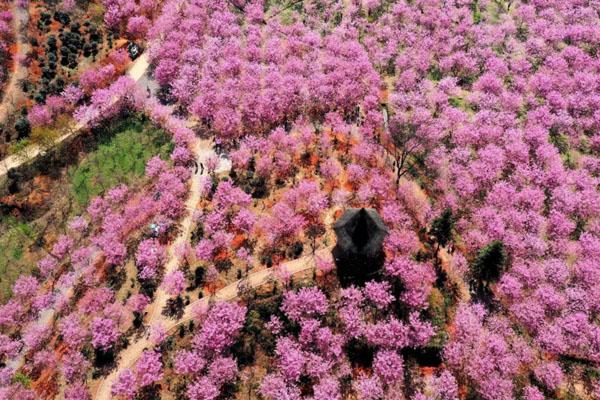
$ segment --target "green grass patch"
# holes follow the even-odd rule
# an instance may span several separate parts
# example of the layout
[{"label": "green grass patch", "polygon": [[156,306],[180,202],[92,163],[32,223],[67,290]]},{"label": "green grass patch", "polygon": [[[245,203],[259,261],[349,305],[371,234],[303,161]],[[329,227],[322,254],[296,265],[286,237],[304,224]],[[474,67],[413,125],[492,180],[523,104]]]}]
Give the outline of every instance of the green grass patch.
[{"label": "green grass patch", "polygon": [[448,319],[448,310],[451,306],[452,300],[448,294],[443,292],[437,288],[433,288],[429,300],[429,312],[431,320],[436,332],[435,336],[431,340],[429,346],[442,349],[447,339],[446,326]]},{"label": "green grass patch", "polygon": [[147,160],[157,154],[166,160],[172,149],[171,137],[162,130],[157,128],[143,116],[135,115],[113,121],[93,133],[83,144],[83,151],[85,155],[66,167],[66,176],[62,175],[54,184],[62,186],[54,195],[59,197],[53,199],[47,212],[52,213],[53,220],[48,221],[45,215],[29,219],[23,216],[0,215],[0,303],[4,302],[10,297],[12,284],[22,274],[30,274],[37,269],[35,262],[45,254],[41,249],[46,233],[51,235],[63,233],[66,222],[75,215],[80,214],[91,198],[118,184],[125,183],[130,185],[139,182],[143,183],[143,176]]},{"label": "green grass patch", "polygon": [[432,64],[434,65],[431,65],[428,71],[428,79],[433,81],[438,82],[443,78],[443,74],[440,69],[438,65]]},{"label": "green grass patch", "polygon": [[71,190],[75,199],[80,206],[86,206],[90,199],[119,184],[131,184],[140,178],[144,173],[146,162],[156,154],[165,159],[172,150],[172,144],[168,135],[162,130],[155,127],[148,121],[137,118],[128,118],[107,129],[100,135],[98,147],[84,158],[80,164],[68,171]]},{"label": "green grass patch", "polygon": [[28,388],[30,388],[31,384],[31,378],[21,372],[19,372],[14,375],[13,379],[13,383],[20,383],[23,387]]},{"label": "green grass patch", "polygon": [[0,234],[0,301],[4,302],[10,296],[12,284],[23,273],[29,273],[36,267],[23,258],[26,248],[33,243],[35,236],[33,228],[29,225],[19,221],[15,218],[11,216],[6,216],[0,221],[0,225],[7,228]]},{"label": "green grass patch", "polygon": [[473,17],[473,22],[474,24],[478,24],[481,22],[483,17],[482,14],[478,0],[476,0],[471,4],[471,8]]},{"label": "green grass patch", "polygon": [[26,150],[29,146],[31,144],[29,139],[25,138],[17,141],[10,145],[8,152],[12,155],[17,154],[19,154]]}]

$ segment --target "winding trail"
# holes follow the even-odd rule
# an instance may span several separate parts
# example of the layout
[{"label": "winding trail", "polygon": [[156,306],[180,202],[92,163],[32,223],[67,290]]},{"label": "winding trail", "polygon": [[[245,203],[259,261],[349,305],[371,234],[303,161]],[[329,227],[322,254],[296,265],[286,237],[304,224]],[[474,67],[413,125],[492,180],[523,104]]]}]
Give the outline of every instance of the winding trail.
[{"label": "winding trail", "polygon": [[468,302],[471,298],[471,293],[468,285],[465,281],[462,274],[453,267],[452,259],[453,255],[448,252],[446,248],[440,248],[438,252],[438,256],[440,260],[442,270],[445,272],[454,289],[459,302]]},{"label": "winding trail", "polygon": [[[189,241],[194,220],[193,215],[201,196],[200,173],[192,176],[189,196],[185,206],[188,211],[186,215],[180,224],[180,232],[176,239],[169,245],[168,252],[168,260],[164,268],[165,275],[178,269],[179,264],[175,251],[180,245]],[[148,307],[148,322],[149,326],[162,319],[162,311],[170,297],[160,286],[156,291],[154,300]],[[212,142],[208,140],[197,140],[192,146],[192,150],[196,158],[197,164],[206,163],[207,159],[214,154]],[[218,174],[228,172],[231,166],[222,162],[215,172]]]},{"label": "winding trail", "polygon": [[[194,174],[191,179],[191,185],[189,195],[185,205],[187,213],[180,223],[179,234],[170,244],[168,250],[168,258],[164,268],[165,275],[178,269],[179,265],[178,258],[175,251],[180,245],[189,241],[194,219],[194,212],[201,197],[200,174]],[[110,390],[113,382],[122,370],[132,365],[146,348],[151,346],[149,339],[145,337],[134,342],[120,354],[120,360],[116,369],[107,378],[102,381],[96,390],[94,398],[111,399]],[[147,306],[146,326],[162,325],[170,330],[172,325],[178,325],[161,313],[170,297],[160,286],[156,291],[153,302]],[[196,138],[196,141],[192,144],[191,149],[198,164],[206,164],[207,159],[215,155],[212,140],[203,140]],[[215,171],[216,174],[227,173],[232,166],[227,159],[220,159],[220,163]],[[192,302],[187,308],[186,312],[190,319]],[[142,73],[142,68],[136,71]],[[207,176],[207,171],[203,174]]]},{"label": "winding trail", "polygon": [[[242,280],[237,280],[222,288],[211,297],[206,297],[197,300],[186,306],[182,318],[174,320],[164,316],[159,312],[163,309],[156,310],[151,314],[148,324],[152,322],[161,324],[170,333],[179,326],[186,324],[194,318],[193,311],[199,304],[208,305],[210,301],[233,301],[239,296],[239,287]],[[112,385],[123,370],[133,367],[144,350],[155,347],[147,336],[137,340],[120,353],[117,368],[98,385],[92,399],[101,400],[108,400],[112,398],[110,393]],[[279,265],[286,268],[290,275],[293,275],[314,269],[316,257],[324,258],[331,256],[331,246],[317,251],[314,255],[310,255]],[[276,268],[269,268],[251,273],[244,280],[252,288],[256,288],[275,278]]]}]

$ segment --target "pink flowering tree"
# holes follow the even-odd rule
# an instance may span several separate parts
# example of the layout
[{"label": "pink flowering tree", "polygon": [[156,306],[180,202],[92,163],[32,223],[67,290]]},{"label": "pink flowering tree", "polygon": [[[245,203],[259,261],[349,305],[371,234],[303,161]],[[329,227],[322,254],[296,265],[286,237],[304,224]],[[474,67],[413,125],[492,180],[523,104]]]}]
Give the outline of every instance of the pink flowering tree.
[{"label": "pink flowering tree", "polygon": [[176,315],[180,317],[182,313],[184,304],[181,295],[186,287],[187,282],[184,273],[180,270],[176,270],[167,274],[163,280],[161,286],[168,294],[174,298],[169,299],[165,310],[168,315]]},{"label": "pink flowering tree", "polygon": [[121,371],[116,380],[113,384],[111,388],[111,394],[116,398],[122,400],[132,400],[135,396],[138,388],[136,378],[133,372],[129,369],[125,369]]},{"label": "pink flowering tree", "polygon": [[159,269],[165,261],[166,254],[163,246],[155,239],[145,239],[139,245],[136,254],[136,265],[138,268],[138,275],[140,279],[147,280],[156,279],[159,273]]},{"label": "pink flowering tree", "polygon": [[110,350],[116,343],[120,335],[117,325],[114,320],[108,318],[96,317],[92,320],[91,328],[92,330],[92,345],[97,349],[105,352]]},{"label": "pink flowering tree", "polygon": [[162,368],[161,354],[158,352],[150,350],[145,350],[142,354],[139,360],[137,361],[135,369],[135,375],[138,387],[143,388],[154,384],[155,383],[160,381],[163,377]]}]

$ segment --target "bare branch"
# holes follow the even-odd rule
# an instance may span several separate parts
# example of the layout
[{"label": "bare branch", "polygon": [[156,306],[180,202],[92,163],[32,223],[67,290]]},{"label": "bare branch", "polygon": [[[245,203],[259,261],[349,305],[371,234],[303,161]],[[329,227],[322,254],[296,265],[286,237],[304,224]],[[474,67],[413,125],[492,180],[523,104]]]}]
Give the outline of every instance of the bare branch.
[{"label": "bare branch", "polygon": [[299,3],[303,2],[303,0],[295,0],[284,7],[268,17],[267,16],[267,20],[272,18],[282,13],[283,12]]}]

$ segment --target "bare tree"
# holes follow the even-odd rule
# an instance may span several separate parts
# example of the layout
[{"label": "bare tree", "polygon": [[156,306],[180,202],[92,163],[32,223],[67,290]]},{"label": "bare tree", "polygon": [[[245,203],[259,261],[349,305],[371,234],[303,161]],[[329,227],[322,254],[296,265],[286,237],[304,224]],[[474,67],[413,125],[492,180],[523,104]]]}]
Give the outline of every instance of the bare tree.
[{"label": "bare tree", "polygon": [[393,149],[392,157],[394,157],[396,178],[396,185],[398,185],[401,178],[403,176],[412,168],[413,164],[411,158],[421,146],[417,133],[417,126],[411,123],[401,122],[395,119],[391,119],[389,123],[389,136]]}]

